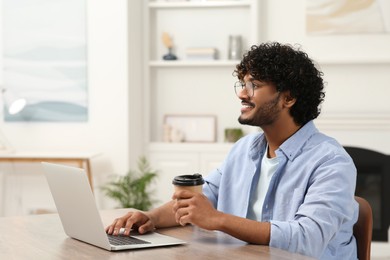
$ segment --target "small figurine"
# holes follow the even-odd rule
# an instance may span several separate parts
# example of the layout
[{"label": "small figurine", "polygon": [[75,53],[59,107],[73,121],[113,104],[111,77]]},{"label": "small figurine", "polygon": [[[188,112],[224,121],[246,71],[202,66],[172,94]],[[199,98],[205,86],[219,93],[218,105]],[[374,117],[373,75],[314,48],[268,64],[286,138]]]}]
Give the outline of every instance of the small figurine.
[{"label": "small figurine", "polygon": [[169,33],[164,32],[162,36],[162,40],[164,45],[168,48],[168,54],[165,54],[163,57],[164,60],[177,60],[177,57],[172,53],[173,43],[171,37],[167,34]]}]

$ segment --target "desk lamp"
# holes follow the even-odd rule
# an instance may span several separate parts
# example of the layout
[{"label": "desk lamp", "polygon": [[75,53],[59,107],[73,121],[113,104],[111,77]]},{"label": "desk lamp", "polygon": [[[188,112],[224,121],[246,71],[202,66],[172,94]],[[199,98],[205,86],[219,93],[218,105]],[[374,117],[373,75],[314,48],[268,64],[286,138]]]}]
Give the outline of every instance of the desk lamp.
[{"label": "desk lamp", "polygon": [[22,111],[24,108],[26,104],[26,99],[22,98],[16,96],[8,90],[3,88],[2,91],[3,98],[5,107],[8,111],[9,114],[13,115],[18,113]]},{"label": "desk lamp", "polygon": [[[7,109],[7,110],[10,115],[14,115],[20,112],[25,108],[26,104],[26,99],[22,98],[16,96],[8,90],[4,88],[2,88],[1,92],[4,103],[4,108]],[[0,152],[8,152],[12,151],[11,145],[9,143],[7,139],[0,129]]]}]

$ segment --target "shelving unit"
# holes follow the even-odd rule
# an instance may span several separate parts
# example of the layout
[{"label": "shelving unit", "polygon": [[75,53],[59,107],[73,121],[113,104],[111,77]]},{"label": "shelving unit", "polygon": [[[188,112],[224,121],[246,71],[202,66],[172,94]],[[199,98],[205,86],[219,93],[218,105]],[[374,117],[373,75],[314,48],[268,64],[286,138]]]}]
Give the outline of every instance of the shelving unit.
[{"label": "shelving unit", "polygon": [[150,1],[149,4],[149,8],[200,8],[221,7],[233,7],[250,6],[252,1],[242,0],[232,0],[230,1],[175,1],[177,2],[173,1],[172,2],[168,1]]},{"label": "shelving unit", "polygon": [[[232,145],[224,143],[224,128],[242,127],[237,121],[241,105],[234,92],[233,85],[237,78],[232,74],[239,60],[228,60],[228,43],[229,35],[241,35],[243,51],[247,50],[251,45],[259,43],[260,34],[259,23],[259,0],[237,0],[215,1],[145,1],[144,10],[144,41],[145,45],[144,60],[144,90],[145,96],[143,113],[145,120],[145,141],[152,163],[164,172],[166,180],[189,169],[193,171],[203,171],[220,162]],[[163,143],[163,117],[170,114],[189,115],[215,115],[217,119],[217,138],[216,142],[206,144],[176,143]],[[218,60],[192,60],[186,59],[185,52],[186,48],[196,48],[199,47],[214,48],[218,50]],[[168,52],[162,41],[162,35],[166,31],[172,38],[174,47],[173,52],[179,59],[171,61],[166,61],[161,58]]]},{"label": "shelving unit", "polygon": [[147,45],[149,46],[147,53],[149,61],[161,60],[161,57],[166,51],[161,41],[161,36],[162,32],[168,32],[173,38],[178,57],[184,57],[183,50],[187,47],[216,47],[220,52],[220,60],[227,60],[227,37],[231,34],[238,34],[243,36],[245,46],[258,40],[258,2],[253,0],[231,0],[229,1],[165,1],[150,1],[146,7],[146,16],[145,27]]},{"label": "shelving unit", "polygon": [[[251,45],[259,42],[259,4],[257,0],[195,1],[152,1],[145,1],[144,41],[146,46],[144,55],[145,63],[144,71],[145,95],[145,104],[144,113],[146,121],[146,143],[161,142],[163,119],[165,114],[213,114],[217,116],[217,143],[223,142],[223,129],[227,127],[238,127],[237,118],[239,105],[234,94],[232,86],[236,80],[232,75],[238,60],[228,60],[228,35],[241,35],[242,39],[243,50],[248,49]],[[212,47],[217,49],[219,53],[218,59],[201,61],[197,60],[188,60],[185,56],[185,49],[191,47]],[[163,44],[161,38],[163,32],[167,32],[172,37],[174,46],[174,53],[178,56],[178,60],[166,61],[161,57],[168,52]]]},{"label": "shelving unit", "polygon": [[163,67],[226,67],[234,67],[240,61],[236,60],[225,60],[205,61],[190,61],[186,60],[170,61],[164,61],[161,60],[157,61],[150,61],[148,65],[152,68]]}]

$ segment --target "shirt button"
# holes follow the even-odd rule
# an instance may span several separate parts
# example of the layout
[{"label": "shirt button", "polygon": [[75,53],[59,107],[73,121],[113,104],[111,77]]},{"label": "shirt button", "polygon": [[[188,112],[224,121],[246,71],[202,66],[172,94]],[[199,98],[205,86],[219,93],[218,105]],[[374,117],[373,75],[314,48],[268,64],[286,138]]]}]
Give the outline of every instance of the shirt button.
[{"label": "shirt button", "polygon": [[265,208],[268,209],[268,204],[266,204]]}]

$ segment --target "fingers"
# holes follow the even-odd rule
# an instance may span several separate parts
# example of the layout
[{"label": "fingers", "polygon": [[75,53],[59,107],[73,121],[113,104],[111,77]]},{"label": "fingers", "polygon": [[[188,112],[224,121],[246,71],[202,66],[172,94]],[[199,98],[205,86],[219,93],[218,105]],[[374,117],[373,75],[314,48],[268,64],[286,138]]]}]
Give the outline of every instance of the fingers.
[{"label": "fingers", "polygon": [[189,213],[185,208],[181,208],[175,212],[175,219],[177,223],[183,226],[184,226],[189,223],[190,223],[188,215],[189,215]]},{"label": "fingers", "polygon": [[153,230],[154,230],[154,226],[152,222],[153,221],[148,220],[150,221],[148,221],[144,224],[139,227],[138,230],[139,233],[142,234],[149,232]]},{"label": "fingers", "polygon": [[183,217],[188,215],[191,202],[191,199],[196,195],[192,192],[188,191],[179,191],[174,193],[173,197],[172,197],[175,201],[173,205],[172,209],[175,215],[175,221],[179,224],[183,226],[189,223],[188,220],[186,221],[187,218],[183,218]]},{"label": "fingers", "polygon": [[127,219],[125,223],[124,230],[123,234],[125,235],[129,235],[130,232],[134,224],[135,224],[134,219],[134,213],[132,216]]},{"label": "fingers", "polygon": [[179,191],[181,192],[176,192],[173,196],[175,199],[172,208],[174,214],[175,220],[177,223],[183,226],[189,224],[200,225],[201,223],[199,222],[204,214],[208,214],[212,210],[212,206],[208,200],[203,194],[191,192]]},{"label": "fingers", "polygon": [[180,190],[182,191],[178,191],[173,194],[172,199],[176,200],[179,199],[188,199],[194,196],[196,193],[190,191],[184,190]]},{"label": "fingers", "polygon": [[190,223],[190,218],[189,216],[191,211],[193,207],[191,203],[192,203],[191,199],[176,199],[175,203],[174,203],[172,208],[175,215],[175,221],[179,224],[183,226]]},{"label": "fingers", "polygon": [[115,219],[112,224],[107,227],[106,229],[106,233],[112,235],[119,235],[122,227],[123,229],[124,227],[124,234],[128,236],[130,232],[132,227],[138,223],[146,222],[148,219],[147,217],[143,218],[143,214],[139,212],[130,212],[128,213],[122,217]]},{"label": "fingers", "polygon": [[107,227],[106,228],[105,230],[107,234],[112,235],[118,234],[120,229],[120,228],[117,224],[119,220],[120,219],[115,219],[113,223]]},{"label": "fingers", "polygon": [[181,208],[184,208],[189,206],[190,201],[187,199],[176,199],[172,207],[173,211],[174,212],[175,212]]},{"label": "fingers", "polygon": [[112,224],[107,227],[106,229],[106,233],[112,235],[117,235],[122,227],[124,222],[127,218],[130,213],[129,213],[124,216],[120,218],[115,219]]},{"label": "fingers", "polygon": [[148,217],[143,213],[139,212],[135,212],[127,219],[126,224],[124,227],[124,235],[129,235],[132,228],[134,229],[138,227],[138,232],[141,234],[145,233],[152,230],[154,227],[152,223]]}]

